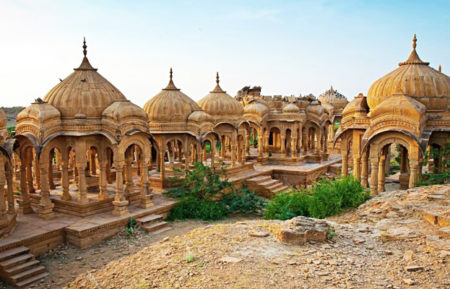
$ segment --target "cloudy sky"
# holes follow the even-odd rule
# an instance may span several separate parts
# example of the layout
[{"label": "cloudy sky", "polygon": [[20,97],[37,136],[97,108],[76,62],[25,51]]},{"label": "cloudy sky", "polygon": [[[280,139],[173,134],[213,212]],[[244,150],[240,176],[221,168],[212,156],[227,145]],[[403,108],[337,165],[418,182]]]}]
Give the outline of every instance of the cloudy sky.
[{"label": "cloudy sky", "polygon": [[450,70],[450,1],[358,1],[354,0],[338,1],[200,1],[124,1],[104,0],[90,1],[0,0],[0,86],[0,106],[27,105],[38,97],[42,98],[62,78],[67,77],[82,60],[82,38],[86,35],[89,58],[94,67],[132,101],[141,106],[167,84],[169,68],[173,66],[175,84],[196,101],[214,88],[216,70],[221,74],[221,86],[232,96],[245,85],[259,85],[265,95],[320,94],[332,85],[350,99],[360,92],[366,93],[373,81],[397,67],[397,63],[406,59],[411,51],[411,39],[415,32],[418,38],[417,49],[421,58],[436,68],[440,63],[445,74]]}]

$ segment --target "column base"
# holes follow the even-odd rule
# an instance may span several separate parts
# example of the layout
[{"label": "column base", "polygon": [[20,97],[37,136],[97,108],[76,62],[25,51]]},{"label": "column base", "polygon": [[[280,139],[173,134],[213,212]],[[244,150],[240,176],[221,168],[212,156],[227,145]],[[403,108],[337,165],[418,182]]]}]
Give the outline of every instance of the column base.
[{"label": "column base", "polygon": [[33,209],[32,209],[30,200],[24,201],[19,199],[18,201],[19,207],[18,212],[24,214],[29,214],[34,213]]},{"label": "column base", "polygon": [[54,217],[55,217],[55,213],[53,211],[54,204],[52,203],[48,204],[39,204],[39,217],[46,220],[50,219]]},{"label": "column base", "polygon": [[113,210],[112,214],[116,216],[121,216],[125,215],[129,213],[127,206],[128,206],[129,202],[125,200],[126,201],[114,201],[112,202],[114,206],[114,210]]},{"label": "column base", "polygon": [[61,197],[62,200],[66,201],[70,201],[72,198],[69,192],[63,192],[62,196]]},{"label": "column base", "polygon": [[153,197],[151,193],[152,191],[152,190],[149,183],[148,183],[142,187],[142,191],[141,193],[142,195],[139,206],[141,208],[148,208],[153,206],[152,197]]}]

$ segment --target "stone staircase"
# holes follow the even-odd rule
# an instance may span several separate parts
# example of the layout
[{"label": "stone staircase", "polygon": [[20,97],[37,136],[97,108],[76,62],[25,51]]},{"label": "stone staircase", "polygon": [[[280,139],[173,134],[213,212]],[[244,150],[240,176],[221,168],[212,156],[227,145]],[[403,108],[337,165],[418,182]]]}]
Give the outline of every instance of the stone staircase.
[{"label": "stone staircase", "polygon": [[249,189],[258,193],[258,194],[269,198],[274,196],[277,193],[285,191],[289,189],[289,187],[283,184],[281,181],[274,179],[269,175],[261,175],[249,178],[246,182]]},{"label": "stone staircase", "polygon": [[286,186],[280,181],[272,178],[269,172],[265,171],[261,171],[255,170],[253,164],[246,164],[246,165],[236,169],[232,171],[227,171],[227,176],[229,181],[235,184],[239,184],[245,182],[248,189],[263,197],[272,198],[276,193],[287,190],[289,186]]},{"label": "stone staircase", "polygon": [[159,215],[149,215],[136,219],[137,225],[138,223],[141,227],[143,229],[150,233],[154,234],[158,234],[169,230],[172,229],[169,225],[168,223],[163,220],[163,216]]},{"label": "stone staircase", "polygon": [[450,189],[445,188],[439,191],[427,196],[428,201],[435,204],[428,209],[422,211],[422,215],[424,220],[432,225],[437,231],[437,235],[444,238],[450,239]]},{"label": "stone staircase", "polygon": [[34,255],[30,253],[30,249],[24,246],[20,246],[0,253],[0,275],[1,279],[10,284],[21,288],[30,284],[47,276],[48,274],[43,266],[39,265],[40,261],[36,260]]}]

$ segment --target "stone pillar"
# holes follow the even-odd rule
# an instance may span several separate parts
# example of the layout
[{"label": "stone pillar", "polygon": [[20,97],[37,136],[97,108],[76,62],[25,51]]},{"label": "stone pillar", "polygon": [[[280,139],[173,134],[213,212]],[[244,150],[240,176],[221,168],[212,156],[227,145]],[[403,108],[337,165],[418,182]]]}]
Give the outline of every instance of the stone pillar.
[{"label": "stone pillar", "polygon": [[91,149],[90,151],[89,149],[89,166],[90,174],[92,175],[96,175],[96,169],[97,171],[96,164],[96,159],[95,154],[96,156],[95,150]]},{"label": "stone pillar", "polygon": [[84,162],[78,162],[77,161],[76,166],[78,173],[78,187],[79,193],[78,202],[81,203],[88,203],[87,191],[86,178],[86,163]]},{"label": "stone pillar", "polygon": [[113,214],[113,215],[120,216],[127,214],[128,212],[127,206],[129,202],[125,199],[124,195],[123,184],[123,163],[116,162],[116,189],[115,198],[113,202],[114,207]]},{"label": "stone pillar", "polygon": [[71,196],[69,192],[69,185],[68,160],[68,155],[65,153],[63,153],[62,157],[61,166],[62,164],[61,179],[62,189],[63,193],[62,196],[62,200],[69,201],[67,200],[71,200]]},{"label": "stone pillar", "polygon": [[140,205],[138,205],[142,208],[148,208],[152,206],[153,206],[152,199],[152,193],[151,195],[152,190],[151,190],[149,181],[148,176],[148,160],[144,160],[142,164],[142,169],[141,180],[142,184],[141,193]]},{"label": "stone pillar", "polygon": [[225,159],[225,149],[226,151],[225,144],[225,137],[223,136],[221,137],[221,141],[220,145],[221,143],[220,159],[222,161],[226,160]]},{"label": "stone pillar", "polygon": [[236,146],[233,142],[233,144],[231,144],[231,167],[235,167],[236,159]]},{"label": "stone pillar", "polygon": [[107,180],[107,167],[108,161],[103,159],[101,159],[100,162],[100,166],[99,185],[99,192],[98,199],[101,200],[102,200],[108,197],[107,186],[108,181]]},{"label": "stone pillar", "polygon": [[[28,191],[31,195],[32,192],[34,195],[35,191],[33,184],[33,177],[32,164],[31,160],[28,159],[26,163],[26,175]],[[34,171],[39,171],[38,167],[35,168],[38,168]]]},{"label": "stone pillar", "polygon": [[354,154],[353,157],[353,174],[354,178],[360,181],[361,179],[361,160],[360,155],[356,154]]},{"label": "stone pillar", "polygon": [[37,189],[40,189],[41,187],[41,180],[40,175],[39,164],[36,154],[33,159],[33,154],[31,150],[30,152],[30,160],[29,158],[30,165],[29,163],[30,169],[29,167],[30,171],[31,187],[28,193],[35,193],[35,190],[33,186],[33,166],[35,167],[34,171],[36,182],[35,181]]},{"label": "stone pillar", "polygon": [[282,133],[281,136],[281,147],[280,151],[282,156],[285,157],[286,155],[286,137],[285,133]]},{"label": "stone pillar", "polygon": [[11,165],[8,170],[6,170],[5,174],[7,185],[7,192],[8,210],[8,214],[14,214],[15,212],[14,202],[13,189],[13,168]]},{"label": "stone pillar", "polygon": [[44,219],[50,219],[54,217],[54,214],[53,209],[54,205],[51,201],[50,196],[49,184],[48,175],[48,164],[43,161],[40,165],[41,191],[41,197],[39,205],[39,217],[43,218]]},{"label": "stone pillar", "polygon": [[372,195],[376,195],[378,193],[377,189],[378,185],[377,176],[378,178],[378,169],[379,163],[378,158],[371,158],[370,160],[371,170],[370,187],[371,193]]},{"label": "stone pillar", "polygon": [[8,225],[8,220],[6,211],[5,192],[5,168],[3,156],[0,155],[0,228],[5,227]]},{"label": "stone pillar", "polygon": [[418,172],[419,165],[418,160],[414,160],[410,159],[409,162],[410,169],[409,184],[409,188],[413,188],[415,185],[417,180]]},{"label": "stone pillar", "polygon": [[264,149],[263,146],[264,148],[263,137],[262,131],[261,129],[258,133],[258,158],[262,158],[263,156]]},{"label": "stone pillar", "polygon": [[132,192],[133,186],[134,186],[132,174],[132,156],[128,153],[126,153],[125,160],[125,178],[126,176],[125,183],[125,198],[129,199],[128,198],[129,196]]},{"label": "stone pillar", "polygon": [[49,189],[50,188],[52,190],[56,188],[54,183],[53,172],[53,165],[54,151],[49,158],[48,169]]},{"label": "stone pillar", "polygon": [[160,165],[160,178],[164,188],[165,171],[164,153],[164,150],[161,146],[159,159]]},{"label": "stone pillar", "polygon": [[342,171],[341,175],[343,176],[347,176],[348,174],[348,154],[346,150],[341,152],[342,156],[341,154],[342,160]]},{"label": "stone pillar", "polygon": [[291,137],[291,157],[294,159],[296,157],[297,149],[297,136],[295,135]]},{"label": "stone pillar", "polygon": [[31,201],[30,203],[29,193],[27,185],[27,171],[26,167],[27,167],[24,162],[24,160],[21,160],[20,167],[20,181],[21,195],[21,199],[18,201],[19,205],[19,212],[23,214],[28,214],[33,213],[33,211],[31,207]]},{"label": "stone pillar", "polygon": [[202,159],[206,164],[207,159],[206,144],[205,142],[204,147],[203,149],[202,147]]},{"label": "stone pillar", "polygon": [[384,170],[385,166],[385,162],[386,156],[383,154],[382,153],[379,159],[378,174],[378,193],[386,191],[385,190],[385,172]]},{"label": "stone pillar", "polygon": [[215,159],[216,147],[216,142],[214,141],[212,142],[211,143],[211,167],[214,167],[215,163]]},{"label": "stone pillar", "polygon": [[362,156],[362,161],[361,159],[362,164],[361,175],[361,183],[366,189],[368,186],[368,153],[366,152],[364,152]]}]

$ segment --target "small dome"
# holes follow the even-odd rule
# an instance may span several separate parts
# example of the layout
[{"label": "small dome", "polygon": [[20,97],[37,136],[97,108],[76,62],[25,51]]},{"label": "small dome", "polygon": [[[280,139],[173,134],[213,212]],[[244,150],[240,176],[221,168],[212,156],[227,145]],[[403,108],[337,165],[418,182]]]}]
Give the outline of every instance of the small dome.
[{"label": "small dome", "polygon": [[298,113],[300,112],[300,108],[295,104],[294,103],[290,103],[284,107],[283,110],[284,113]]},{"label": "small dome", "polygon": [[321,116],[324,112],[325,114],[325,108],[322,106],[320,104],[317,100],[313,101],[306,107],[306,112],[310,114],[314,114],[318,116]]},{"label": "small dome", "polygon": [[186,122],[189,116],[192,112],[201,110],[198,104],[185,94],[180,91],[174,84],[173,79],[172,68],[170,71],[170,80],[168,86],[147,102],[143,107],[148,116],[150,122]]},{"label": "small dome", "polygon": [[205,122],[213,122],[213,118],[207,113],[201,110],[199,110],[191,113],[188,118],[189,121],[200,123]]},{"label": "small dome", "polygon": [[367,93],[367,102],[371,110],[386,99],[399,92],[403,93],[420,101],[429,109],[434,110],[439,110],[446,109],[449,105],[448,100],[450,93],[450,78],[446,75],[430,67],[428,62],[423,62],[419,57],[416,51],[416,42],[417,40],[414,34],[413,43],[413,50],[408,59],[404,62],[399,63],[399,67],[393,71],[374,82]]},{"label": "small dome", "polygon": [[0,130],[2,130],[6,129],[7,123],[7,118],[5,113],[0,107]]},{"label": "small dome", "polygon": [[63,118],[70,118],[83,116],[86,117],[100,117],[105,108],[115,101],[126,99],[124,95],[115,87],[102,76],[98,73],[96,69],[91,66],[87,57],[86,44],[84,40],[84,57],[80,66],[75,69],[73,73],[63,80],[57,85],[44,97],[44,101],[54,106],[60,111]]},{"label": "small dome", "polygon": [[360,93],[347,105],[343,111],[343,115],[344,117],[355,113],[360,113],[367,114],[369,111],[369,106],[368,108],[366,97],[364,97],[362,93]]},{"label": "small dome", "polygon": [[23,110],[18,114],[16,118],[17,122],[17,126],[19,126],[21,122],[27,119],[34,119],[38,121],[38,122],[42,124],[48,120],[55,119],[60,119],[61,115],[60,111],[50,104],[47,103],[38,98],[35,102]]},{"label": "small dome", "polygon": [[138,118],[147,121],[147,115],[143,109],[127,100],[125,101],[117,101],[113,103],[104,110],[102,114],[103,117],[110,118],[117,121],[117,120],[131,118]]},{"label": "small dome", "polygon": [[206,112],[210,114],[214,118],[225,116],[238,117],[242,117],[244,110],[243,105],[238,101],[223,91],[219,85],[219,77],[217,73],[216,82],[217,84],[213,91],[199,101],[198,100],[198,105]]},{"label": "small dome", "polygon": [[269,112],[269,108],[264,104],[261,103],[257,101],[254,101],[244,107],[244,114],[253,114],[263,117]]},{"label": "small dome", "polygon": [[336,90],[333,89],[332,85],[331,88],[319,96],[318,99],[323,105],[328,104],[339,110],[344,109],[344,108],[348,103],[348,101],[345,96],[340,93]]}]

